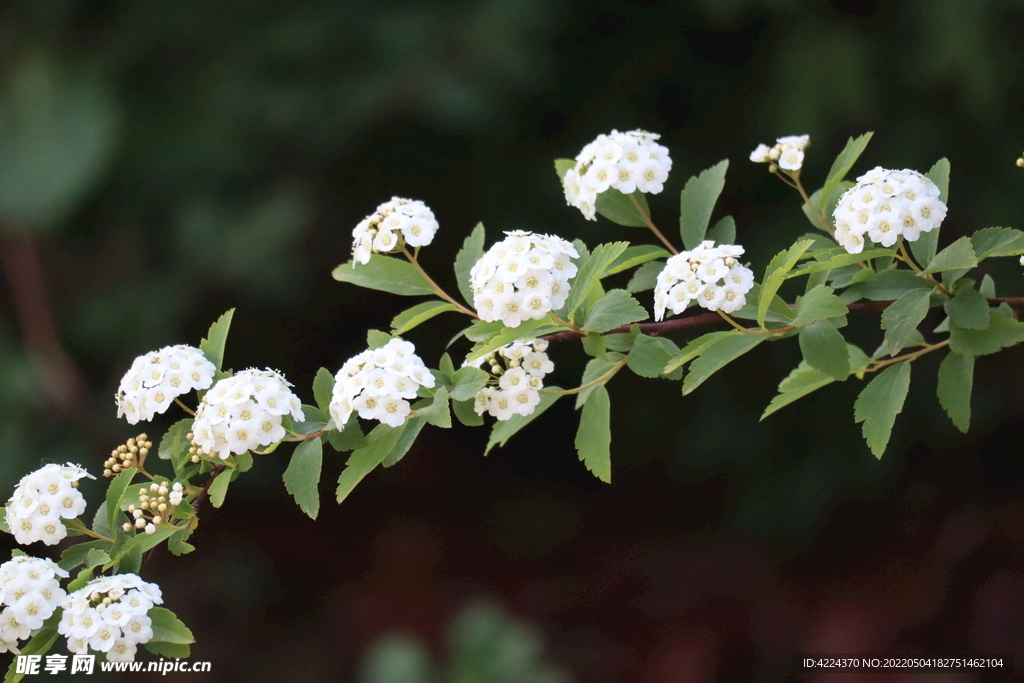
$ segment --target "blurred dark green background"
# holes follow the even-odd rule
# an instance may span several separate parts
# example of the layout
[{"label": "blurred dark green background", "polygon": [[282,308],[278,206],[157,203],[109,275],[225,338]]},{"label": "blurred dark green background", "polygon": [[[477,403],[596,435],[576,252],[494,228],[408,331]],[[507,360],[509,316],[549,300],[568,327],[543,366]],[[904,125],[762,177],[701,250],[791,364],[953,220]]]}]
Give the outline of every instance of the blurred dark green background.
[{"label": "blurred dark green background", "polygon": [[[746,157],[756,145],[782,135],[811,134],[804,176],[814,186],[849,135],[876,131],[856,173],[876,165],[925,170],[944,155],[952,162],[951,200],[941,244],[989,225],[1019,226],[1024,172],[1012,165],[1024,146],[1024,8],[1018,0],[683,0],[642,3],[574,0],[116,2],[112,0],[7,0],[0,13],[0,492],[44,461],[77,461],[97,472],[107,452],[138,430],[116,420],[112,394],[133,357],[164,345],[197,342],[216,315],[237,306],[226,364],[279,368],[308,402],[317,367],[333,369],[364,347],[366,327],[382,328],[411,301],[335,283],[329,270],[348,258],[354,224],[391,195],[423,199],[442,227],[421,260],[454,292],[450,263],[470,227],[482,219],[492,242],[506,229],[528,229],[596,242],[618,239],[652,241],[645,232],[585,220],[565,204],[551,164],[611,128],[659,131],[676,164],[664,194],[652,199],[656,222],[671,227],[685,178],[727,156],[732,163],[718,214],[733,213],[756,272],[807,228],[795,195]],[[484,430],[431,431],[397,467],[373,473],[340,508],[328,502],[317,523],[302,516],[279,484],[288,448],[258,461],[221,510],[204,509],[192,556],[153,555],[144,570],[197,635],[193,658],[214,663],[204,680],[416,682],[416,658],[452,661],[450,682],[543,681],[556,669],[530,665],[543,640],[548,662],[584,682],[790,681],[793,652],[1013,651],[1024,665],[1024,470],[1020,463],[1022,354],[1015,349],[978,362],[971,434],[956,433],[934,400],[936,358],[915,363],[912,391],[883,461],[872,458],[851,418],[857,382],[827,388],[763,422],[757,417],[800,354],[793,341],[760,348],[684,400],[676,384],[619,376],[612,385],[614,485],[597,483],[575,458],[571,406],[558,405],[531,429],[483,460]],[[505,645],[446,658],[446,632],[465,605],[494,604],[474,629],[495,634],[497,614],[527,622]],[[457,324],[445,316],[408,335],[433,365]],[[561,385],[571,387],[585,362],[577,347],[552,349]],[[1020,267],[1011,261],[991,268],[1003,295],[1021,295]],[[866,349],[878,344],[877,318],[852,321]],[[325,497],[343,464],[336,455],[325,463]]]}]

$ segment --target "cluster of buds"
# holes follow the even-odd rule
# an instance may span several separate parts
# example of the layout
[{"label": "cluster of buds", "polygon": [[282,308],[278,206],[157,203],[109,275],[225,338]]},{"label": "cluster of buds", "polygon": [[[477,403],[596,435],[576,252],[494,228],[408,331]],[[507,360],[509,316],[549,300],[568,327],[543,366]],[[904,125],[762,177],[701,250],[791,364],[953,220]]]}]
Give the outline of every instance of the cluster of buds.
[{"label": "cluster of buds", "polygon": [[112,478],[128,468],[141,468],[144,463],[145,459],[153,445],[146,434],[142,433],[136,437],[128,439],[126,443],[119,446],[111,452],[110,458],[104,462],[103,476]]},{"label": "cluster of buds", "polygon": [[139,488],[139,505],[131,504],[128,508],[128,513],[134,518],[134,524],[126,521],[122,527],[125,532],[130,531],[133,527],[143,531],[147,534],[153,534],[158,526],[168,519],[170,512],[181,503],[184,492],[183,485],[179,482],[175,482],[169,489],[166,482],[161,483],[153,482],[147,487]]},{"label": "cluster of buds", "polygon": [[750,160],[757,163],[770,163],[770,172],[774,173],[778,167],[788,171],[795,172],[801,169],[804,156],[804,150],[809,144],[809,136],[804,134],[799,136],[787,136],[777,139],[776,144],[771,147],[761,143],[751,154]]}]

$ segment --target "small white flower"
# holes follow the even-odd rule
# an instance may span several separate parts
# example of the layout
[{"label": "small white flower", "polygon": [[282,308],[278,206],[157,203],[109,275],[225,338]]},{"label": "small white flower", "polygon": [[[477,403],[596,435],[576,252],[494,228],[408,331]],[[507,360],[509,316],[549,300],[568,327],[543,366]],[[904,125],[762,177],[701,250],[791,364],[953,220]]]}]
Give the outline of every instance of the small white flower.
[{"label": "small white flower", "polygon": [[770,147],[760,143],[750,156],[750,160],[756,163],[769,163],[773,162],[782,169],[793,172],[800,170],[804,159],[804,151],[809,144],[809,135],[802,135],[798,136],[786,136],[778,138],[775,145]]},{"label": "small white flower", "polygon": [[669,258],[657,279],[654,295],[656,320],[662,320],[668,309],[674,314],[682,313],[692,301],[707,309],[731,313],[746,305],[745,295],[752,288],[754,278],[751,270],[734,260],[745,252],[740,245],[716,245],[711,241],[704,241],[695,249],[682,252]]},{"label": "small white flower", "polygon": [[91,581],[81,589],[65,597],[62,603],[63,614],[56,631],[68,639],[68,650],[77,654],[86,654],[90,649],[95,652],[105,652],[111,661],[133,661],[138,645],[148,642],[153,638],[152,623],[147,613],[154,605],[163,603],[160,587],[144,581],[134,573],[100,577]]},{"label": "small white flower", "polygon": [[338,429],[342,429],[354,411],[364,419],[375,419],[395,427],[404,423],[411,411],[411,406],[408,399],[414,399],[420,386],[431,387],[435,386],[435,379],[417,355],[413,343],[395,337],[379,348],[363,352],[345,362],[336,375],[329,411]]},{"label": "small white flower", "polygon": [[554,370],[554,365],[546,355],[547,341],[535,340],[518,341],[500,348],[473,362],[473,367],[485,366],[490,369],[491,378],[488,384],[475,395],[474,411],[479,415],[486,412],[500,421],[509,419],[515,414],[526,416],[533,413],[540,401],[540,392],[543,388],[543,377]]},{"label": "small white flower", "polygon": [[388,253],[401,250],[404,245],[419,247],[430,244],[438,228],[438,224],[431,210],[421,201],[393,197],[390,201],[380,204],[374,213],[368,216],[353,229],[353,267],[356,263],[367,264],[372,253]]},{"label": "small white flower", "polygon": [[6,507],[6,521],[18,543],[25,544],[41,541],[48,545],[54,545],[67,536],[67,531],[61,520],[77,518],[86,508],[86,501],[73,483],[84,477],[94,478],[78,465],[63,465],[49,464],[21,479]]},{"label": "small white flower", "polygon": [[152,420],[155,415],[165,412],[175,398],[196,389],[208,389],[212,383],[215,367],[199,349],[184,345],[177,345],[163,348],[136,358],[128,372],[122,378],[116,398],[118,409],[118,417],[124,416],[130,424]]}]

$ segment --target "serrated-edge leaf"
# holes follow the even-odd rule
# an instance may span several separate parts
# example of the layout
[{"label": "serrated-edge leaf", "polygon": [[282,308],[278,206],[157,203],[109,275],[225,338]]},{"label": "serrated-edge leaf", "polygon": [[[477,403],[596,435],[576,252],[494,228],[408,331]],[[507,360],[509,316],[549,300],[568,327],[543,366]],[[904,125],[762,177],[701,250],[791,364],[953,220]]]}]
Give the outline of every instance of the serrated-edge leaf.
[{"label": "serrated-edge leaf", "polygon": [[930,304],[930,291],[921,289],[908,291],[901,296],[882,312],[881,327],[885,332],[883,347],[889,355],[894,356],[902,349],[909,345],[917,328],[924,319],[928,312]]},{"label": "serrated-edge leaf", "polygon": [[949,326],[950,330],[949,345],[952,351],[966,355],[977,356],[995,353],[1004,348],[1015,345],[1024,341],[1024,324],[1013,319],[1006,317],[995,309],[989,309],[989,324],[985,330],[974,330],[961,327],[951,320]]},{"label": "serrated-edge leaf", "polygon": [[636,374],[642,377],[649,378],[664,377],[663,371],[666,365],[671,361],[672,357],[661,342],[661,339],[639,334],[634,341],[627,357],[627,366]]},{"label": "serrated-edge leaf", "polygon": [[657,245],[634,245],[627,247],[625,251],[609,265],[603,273],[602,278],[618,273],[654,260],[671,256],[669,252]]},{"label": "serrated-edge leaf", "polygon": [[[587,363],[580,381],[580,386],[584,386],[596,380],[608,372],[614,367],[615,363],[605,359],[597,358],[593,358]],[[599,385],[595,385],[582,390],[577,393],[574,408],[577,410],[584,405],[592,392]]]},{"label": "serrated-edge leaf", "polygon": [[386,468],[394,465],[400,461],[409,451],[426,423],[426,420],[421,417],[415,417],[407,420],[404,424],[405,429],[395,446],[387,455],[382,462],[381,465]]},{"label": "serrated-edge leaf", "polygon": [[647,310],[634,298],[627,291],[620,289],[615,289],[609,291],[591,307],[587,322],[581,329],[585,332],[593,332],[597,333],[606,332],[626,324],[646,320],[649,316]]},{"label": "serrated-edge leaf", "polygon": [[596,387],[582,409],[579,425],[574,442],[580,459],[597,478],[606,483],[611,483],[610,444],[611,440],[610,421],[610,401],[607,389],[602,385]]},{"label": "serrated-edge leaf", "polygon": [[611,187],[598,195],[594,205],[596,213],[617,224],[626,227],[646,227],[650,216],[650,210],[644,193],[638,190],[627,195]]},{"label": "serrated-edge leaf", "polygon": [[833,378],[812,367],[805,361],[801,361],[799,365],[779,384],[778,393],[770,402],[759,419],[763,420],[771,414],[822,387],[834,382]]},{"label": "serrated-edge leaf", "polygon": [[449,392],[443,387],[438,387],[434,395],[433,402],[429,406],[417,410],[417,417],[421,417],[429,424],[442,428],[451,428],[452,424],[449,402]]},{"label": "serrated-edge leaf", "polygon": [[718,245],[725,244],[735,244],[736,236],[736,226],[735,219],[728,215],[721,218],[707,233],[706,238],[713,241]]},{"label": "serrated-edge leaf", "polygon": [[[959,286],[954,297],[944,302],[944,310],[951,320],[961,328],[980,330],[986,329],[989,324],[988,303],[983,295],[977,290],[969,286]],[[961,281],[962,285],[970,281]]]},{"label": "serrated-edge leaf", "polygon": [[209,499],[213,507],[218,508],[222,506],[228,490],[232,473],[230,469],[226,469],[216,476],[208,490]]},{"label": "serrated-edge leaf", "polygon": [[946,412],[955,426],[962,432],[966,433],[969,429],[971,408],[971,395],[973,383],[974,356],[968,356],[950,351],[943,360],[939,367],[938,376],[937,393],[940,404]]},{"label": "serrated-edge leaf", "polygon": [[156,606],[151,608],[147,615],[151,620],[151,626],[153,633],[151,640],[155,642],[162,642],[183,645],[188,645],[195,642],[193,634],[189,628],[171,611],[165,608]]},{"label": "serrated-edge leaf", "polygon": [[563,391],[558,387],[553,386],[544,388],[541,392],[541,398],[533,413],[527,416],[514,415],[508,420],[496,422],[491,432],[484,454],[485,456],[496,446],[504,446],[508,440],[524,427],[537,418],[555,403],[563,395],[559,393],[545,393],[549,392],[558,392]]},{"label": "serrated-edge leaf", "polygon": [[[850,137],[843,149],[834,161],[826,177],[827,179],[820,191],[823,198],[827,200],[833,191],[846,176],[863,152],[873,136],[873,132],[868,132],[855,138]],[[819,202],[818,209],[824,212],[827,208]]]},{"label": "serrated-edge leaf", "polygon": [[774,297],[783,283],[788,273],[808,248],[813,244],[813,240],[803,240],[797,242],[788,249],[781,252],[773,258],[765,272],[765,278],[761,288],[758,304],[758,314],[757,321],[758,325],[763,327],[768,309]]},{"label": "serrated-edge leaf", "polygon": [[490,377],[489,373],[477,368],[466,366],[456,370],[452,377],[453,387],[450,393],[452,399],[458,401],[473,399],[477,393],[487,385]]},{"label": "serrated-edge leaf", "polygon": [[845,339],[828,319],[823,319],[806,326],[801,331],[799,335],[799,344],[804,360],[814,368],[837,380],[845,380],[850,373],[850,368]]},{"label": "serrated-edge leaf", "polygon": [[708,333],[690,341],[666,366],[663,372],[668,373],[683,365],[699,355],[715,344],[718,343],[724,339],[735,335],[734,331],[731,330],[727,331],[720,331]]},{"label": "serrated-edge leaf", "polygon": [[337,503],[343,502],[359,482],[381,463],[391,452],[399,441],[410,420],[395,429],[383,423],[374,428],[367,437],[367,445],[352,452],[339,478],[336,493]]},{"label": "serrated-edge leaf", "polygon": [[484,424],[484,420],[482,415],[476,413],[474,409],[475,401],[470,399],[459,401],[453,401],[452,405],[452,409],[460,423],[466,426],[479,426]]},{"label": "serrated-edge leaf", "polygon": [[857,397],[854,406],[854,418],[856,423],[862,423],[862,433],[871,451],[877,458],[881,458],[889,441],[896,416],[901,412],[909,389],[911,374],[910,362],[900,362],[883,370],[867,384]]},{"label": "serrated-edge leaf", "polygon": [[766,339],[766,335],[740,334],[737,330],[729,333],[729,335],[713,344],[691,363],[690,370],[685,376],[682,392],[684,396],[691,393],[708,379],[712,375],[726,365],[754,348]]},{"label": "serrated-edge leaf", "polygon": [[561,181],[564,179],[565,174],[576,166],[577,162],[571,159],[556,159],[554,162],[555,171]]},{"label": "serrated-edge leaf", "polygon": [[167,658],[188,659],[191,655],[191,650],[189,645],[153,641],[149,641],[142,644],[150,653]]},{"label": "serrated-edge leaf", "polygon": [[138,471],[136,468],[130,468],[121,472],[112,480],[107,489],[105,496],[105,500],[107,508],[107,518],[108,528],[112,530],[120,526],[117,522],[122,513],[121,506],[121,501],[125,493],[133,478]]},{"label": "serrated-edge leaf", "polygon": [[372,329],[367,330],[367,345],[369,350],[375,350],[389,343],[393,338],[393,336],[383,331]]},{"label": "serrated-edge leaf", "polygon": [[312,519],[316,520],[320,507],[320,499],[318,487],[321,476],[323,453],[321,438],[312,438],[301,442],[296,448],[282,478],[286,490],[295,500],[300,509]]},{"label": "serrated-edge leaf", "polygon": [[657,277],[666,265],[664,261],[656,260],[642,265],[633,273],[626,287],[626,291],[632,293],[653,290],[657,283]]},{"label": "serrated-edge leaf", "polygon": [[356,413],[352,413],[345,425],[336,425],[336,429],[330,431],[328,435],[328,441],[335,450],[340,452],[349,451],[364,447],[366,444],[366,440],[358,424]]},{"label": "serrated-edge leaf", "polygon": [[791,324],[797,327],[801,327],[825,319],[846,315],[849,310],[834,293],[833,289],[825,285],[818,285],[806,293],[796,305],[796,315]]},{"label": "serrated-edge leaf", "polygon": [[455,306],[448,302],[432,300],[418,304],[396,315],[391,324],[392,330],[395,335],[401,335],[411,330],[430,319],[445,312],[457,310]]},{"label": "serrated-edge leaf", "polygon": [[724,187],[729,161],[725,159],[688,180],[680,196],[680,233],[685,249],[691,250],[697,247],[705,237],[715,205]]},{"label": "serrated-edge leaf", "polygon": [[948,246],[936,255],[918,276],[943,271],[959,269],[969,269],[977,266],[978,260],[973,250],[970,238],[962,237]]},{"label": "serrated-edge leaf", "polygon": [[454,270],[458,288],[465,301],[471,306],[473,305],[473,291],[470,281],[470,270],[484,254],[485,238],[485,231],[483,223],[478,223],[466,238],[456,256],[454,263]]},{"label": "serrated-edge leaf", "polygon": [[318,370],[314,378],[313,385],[313,390],[314,398],[319,409],[325,412],[329,411],[329,406],[332,399],[334,384],[335,386],[335,376],[325,368],[321,367]]},{"label": "serrated-edge leaf", "polygon": [[973,249],[979,262],[983,259],[993,257],[1014,256],[1024,254],[1024,232],[1016,229],[1000,227],[990,227],[975,232],[970,238]]},{"label": "serrated-edge leaf", "polygon": [[362,264],[350,261],[336,267],[332,272],[332,277],[337,281],[349,283],[366,288],[387,292],[398,295],[413,296],[435,294],[434,290],[415,267],[406,261],[377,254],[372,254],[368,263]]},{"label": "serrated-edge leaf", "polygon": [[210,362],[215,366],[216,371],[221,371],[223,363],[226,342],[235,309],[231,308],[219,317],[210,327],[206,338],[202,339],[199,348]]},{"label": "serrated-edge leaf", "polygon": [[571,283],[569,295],[567,301],[568,314],[571,316],[588,297],[594,284],[600,285],[600,276],[625,250],[630,245],[627,241],[599,244],[581,266]]},{"label": "serrated-edge leaf", "polygon": [[[939,239],[940,229],[937,227],[930,231],[922,233],[916,241],[910,243],[912,253],[920,263],[927,264],[935,257]],[[940,200],[948,205],[948,190],[950,167],[948,159],[944,158],[936,162],[925,176],[932,180],[940,190]]]}]

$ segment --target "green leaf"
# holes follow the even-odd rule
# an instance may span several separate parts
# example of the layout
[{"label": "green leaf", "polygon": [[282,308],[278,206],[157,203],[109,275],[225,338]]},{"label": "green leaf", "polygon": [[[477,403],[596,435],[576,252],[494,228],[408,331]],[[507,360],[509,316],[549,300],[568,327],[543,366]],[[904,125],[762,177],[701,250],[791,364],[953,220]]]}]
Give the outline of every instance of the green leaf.
[{"label": "green leaf", "polygon": [[90,552],[96,550],[109,553],[112,543],[102,540],[94,540],[74,544],[68,547],[62,552],[58,564],[63,570],[70,571],[77,567],[86,563]]},{"label": "green leaf", "polygon": [[603,385],[595,388],[589,399],[583,407],[578,430],[575,439],[575,445],[580,459],[597,478],[606,483],[611,483],[610,448],[611,437],[610,424],[610,401],[607,389]]},{"label": "green leaf", "polygon": [[312,438],[302,442],[296,447],[288,466],[283,475],[283,482],[288,493],[292,495],[301,510],[312,519],[316,520],[320,506],[320,500],[318,487],[321,476],[323,454],[321,438]]},{"label": "green leaf", "polygon": [[975,232],[970,238],[973,249],[979,261],[986,258],[993,257],[1014,256],[1024,254],[1024,232],[1012,228],[990,227]]},{"label": "green leaf", "polygon": [[393,428],[385,424],[381,424],[374,428],[367,437],[367,445],[354,451],[348,459],[345,470],[340,474],[336,495],[338,504],[343,502],[359,482],[374,469],[383,462],[399,442],[405,429],[411,421],[407,420],[403,425]]},{"label": "green leaf", "polygon": [[608,292],[591,307],[587,323],[582,327],[582,331],[599,333],[608,331],[623,325],[647,319],[649,315],[642,305],[627,292],[621,289],[616,289]]},{"label": "green leaf", "polygon": [[193,533],[191,528],[186,527],[178,530],[168,538],[168,548],[173,555],[180,556],[193,552],[196,548],[185,540]]},{"label": "green leaf", "polygon": [[765,335],[741,334],[735,330],[727,333],[729,336],[723,338],[712,345],[691,363],[689,372],[684,379],[682,393],[687,395],[696,389],[713,374],[729,363],[752,349],[766,339]]},{"label": "green leaf", "polygon": [[728,166],[728,158],[703,171],[698,175],[689,179],[681,193],[680,224],[680,234],[686,250],[693,250],[704,240],[714,207],[724,187],[725,177]]},{"label": "green leaf", "polygon": [[150,641],[142,644],[150,653],[170,659],[188,659],[191,655],[191,650],[189,645]]},{"label": "green leaf", "polygon": [[384,332],[378,330],[370,329],[367,333],[367,341],[368,349],[373,350],[384,346],[394,338],[393,336]]},{"label": "green leaf", "polygon": [[105,564],[111,560],[110,555],[105,550],[98,548],[92,548],[86,553],[85,564],[86,568],[93,568]]},{"label": "green leaf", "polygon": [[804,360],[812,367],[837,380],[845,380],[850,373],[850,369],[846,341],[830,321],[823,319],[815,322],[803,328],[799,335],[799,344]]},{"label": "green leaf", "polygon": [[535,336],[534,331],[548,324],[546,320],[523,320],[518,327],[502,327],[498,332],[488,339],[475,343],[467,357],[466,362],[471,363],[497,349],[525,337]]},{"label": "green leaf", "polygon": [[433,289],[418,270],[409,262],[376,254],[372,254],[368,263],[361,264],[350,261],[335,268],[332,274],[335,280],[354,284],[363,287],[387,292],[399,295],[426,295],[435,294]]},{"label": "green leaf", "polygon": [[105,500],[107,512],[107,522],[108,528],[112,530],[120,527],[119,521],[123,522],[121,503],[123,497],[134,476],[139,471],[135,468],[130,468],[123,471],[113,478],[107,489],[105,496]]},{"label": "green leaf", "polygon": [[449,380],[454,383],[453,377],[456,371],[449,353],[444,353],[439,362],[439,371],[443,373]]},{"label": "green leaf", "polygon": [[382,462],[382,466],[386,468],[394,465],[398,462],[408,453],[426,422],[421,416],[416,418],[408,419],[404,425],[405,429],[395,446]]},{"label": "green leaf", "polygon": [[10,528],[6,521],[6,507],[0,507],[0,531],[10,534],[11,532]]},{"label": "green leaf", "polygon": [[638,190],[629,195],[624,194],[617,190],[610,188],[598,195],[595,204],[595,211],[614,223],[627,227],[647,227],[646,217],[649,221],[650,211],[645,195]]},{"label": "green leaf", "polygon": [[457,310],[455,306],[447,302],[432,300],[414,306],[397,315],[391,323],[392,331],[395,335],[403,334],[432,318],[444,312]]},{"label": "green leaf", "polygon": [[663,377],[663,371],[672,358],[659,339],[641,334],[636,337],[627,357],[627,366],[636,374],[642,377],[650,378]]},{"label": "green leaf", "polygon": [[963,328],[951,320],[949,324],[950,331],[949,344],[951,350],[960,354],[972,356],[986,355],[995,353],[1004,348],[1018,344],[1024,340],[1024,324],[1013,319],[1005,317],[995,310],[991,308],[988,312],[989,323],[986,329],[978,330]]},{"label": "green leaf", "polygon": [[438,387],[434,395],[432,404],[430,406],[417,410],[417,416],[422,418],[429,424],[442,428],[452,428],[451,414],[449,406],[449,392],[443,387]]},{"label": "green leaf", "polygon": [[[789,325],[795,317],[795,310],[791,308],[776,294],[772,298],[765,316],[765,321],[781,323]],[[758,313],[758,303],[763,288],[755,282],[746,295],[746,302],[742,308],[731,314],[733,318],[756,320]]]},{"label": "green leaf", "polygon": [[200,341],[200,349],[206,357],[215,367],[218,372],[222,370],[223,361],[226,342],[235,309],[233,307],[223,314],[216,322],[211,325],[206,337]]},{"label": "green leaf", "polygon": [[981,330],[985,329],[989,326],[988,303],[983,295],[971,286],[962,286],[970,280],[963,280],[954,297],[944,302],[945,311],[952,321],[962,328]]},{"label": "green leaf", "polygon": [[221,507],[225,499],[226,495],[231,479],[231,470],[225,470],[215,478],[208,490],[209,499],[213,507],[217,508]]},{"label": "green leaf", "polygon": [[929,291],[933,290],[933,285],[927,281],[918,277],[912,272],[908,270],[886,270],[878,273],[866,281],[850,286],[846,291],[843,298],[849,302],[848,296],[855,296],[855,300],[862,298],[872,301],[885,301],[897,299],[909,290],[918,289]]},{"label": "green leaf", "polygon": [[[132,568],[125,568],[125,559],[131,562],[136,561],[133,556],[140,560],[142,553],[158,545],[171,536],[177,530],[169,525],[163,524],[152,534],[138,533],[130,538],[118,549],[111,549],[112,560],[119,562],[119,573],[133,572]],[[223,479],[230,479],[227,475]]]},{"label": "green leaf", "polygon": [[356,414],[353,413],[346,424],[330,431],[328,435],[328,441],[333,448],[339,452],[349,451],[364,447],[366,444],[366,440],[359,427]]},{"label": "green leaf", "polygon": [[672,255],[663,248],[653,245],[636,245],[629,247],[607,267],[601,277],[606,277],[646,263],[655,259],[666,258]]},{"label": "green leaf", "polygon": [[666,366],[663,372],[668,373],[680,367],[716,344],[735,335],[733,330],[707,333],[689,342]]},{"label": "green leaf", "polygon": [[151,641],[184,645],[196,642],[192,632],[172,611],[162,607],[152,607],[147,614],[151,621],[151,626],[153,633]]},{"label": "green leaf", "polygon": [[[593,358],[588,363],[580,380],[580,386],[586,385],[596,380],[606,374],[614,367],[615,363],[606,359],[598,358]],[[574,409],[578,409],[584,405],[592,392],[599,385],[595,385],[577,392]]]},{"label": "green leaf", "polygon": [[735,244],[736,236],[736,226],[735,221],[732,216],[725,216],[719,220],[711,230],[707,233],[707,239],[713,240],[716,245],[727,244]]},{"label": "green leaf", "polygon": [[[829,198],[835,189],[844,179],[865,149],[873,136],[873,132],[868,132],[856,138],[849,138],[847,144],[834,161],[826,177],[827,179],[821,190],[821,197],[825,199]],[[822,212],[826,212],[827,207],[819,202],[818,207]]]},{"label": "green leaf", "polygon": [[[940,230],[936,228],[930,231],[921,233],[918,240],[910,243],[913,254],[921,264],[929,264],[935,256],[938,243]],[[940,200],[948,204],[948,188],[950,168],[949,160],[942,158],[929,171],[926,176],[936,184],[940,191]]]},{"label": "green leaf", "polygon": [[966,433],[969,429],[971,409],[970,405],[973,380],[974,356],[964,355],[951,351],[943,360],[939,368],[937,393],[940,404],[947,413],[954,424],[960,431]]},{"label": "green leaf", "polygon": [[665,266],[665,261],[658,260],[644,264],[635,271],[625,289],[631,293],[653,290],[656,285],[658,276]]},{"label": "green leaf", "polygon": [[807,249],[813,244],[813,240],[802,240],[776,255],[769,264],[765,272],[765,277],[761,289],[758,304],[757,322],[759,326],[763,326],[768,309],[773,299],[792,268]]},{"label": "green leaf", "polygon": [[600,276],[625,250],[629,246],[629,242],[615,242],[597,245],[589,257],[583,262],[572,282],[567,302],[568,313],[571,317],[585,300],[586,301],[593,287],[600,286]]},{"label": "green leaf", "polygon": [[[830,194],[826,195],[820,189],[812,194],[809,198],[811,204],[805,203],[801,205],[802,212],[814,228],[826,232],[831,232],[831,218],[838,203],[843,194],[856,184],[848,181],[842,181],[832,189]],[[824,225],[815,208],[823,206],[820,210],[824,217]]]},{"label": "green leaf", "polygon": [[556,159],[554,162],[554,166],[559,179],[562,180],[568,171],[575,168],[577,162],[575,160],[567,159]]},{"label": "green leaf", "polygon": [[881,371],[859,394],[854,406],[855,423],[863,423],[862,433],[872,453],[880,460],[890,438],[896,415],[900,413],[909,389],[911,372],[910,362],[900,362]]},{"label": "green leaf", "polygon": [[456,371],[452,377],[453,385],[451,392],[452,399],[458,401],[473,399],[477,393],[487,385],[490,375],[481,369],[468,366],[465,366]]},{"label": "green leaf", "polygon": [[798,302],[796,308],[796,315],[792,322],[792,326],[801,327],[825,319],[846,315],[848,311],[847,306],[841,302],[835,294],[833,289],[824,285],[818,285],[806,293]]},{"label": "green leaf", "polygon": [[485,230],[482,223],[478,223],[466,238],[454,261],[454,269],[458,288],[465,301],[471,306],[473,305],[473,291],[470,282],[470,270],[484,254],[485,236]]},{"label": "green leaf", "polygon": [[778,393],[771,401],[759,419],[762,420],[782,408],[822,387],[836,381],[831,377],[812,367],[806,361],[802,361],[779,385]]},{"label": "green leaf", "polygon": [[895,356],[900,350],[910,345],[911,341],[916,339],[917,328],[928,313],[930,302],[930,292],[922,289],[907,291],[881,314],[881,328],[886,331],[882,347],[883,351],[891,356]]},{"label": "green leaf", "polygon": [[470,426],[479,426],[484,424],[483,416],[476,413],[474,409],[475,402],[474,398],[460,401],[453,401],[452,408],[457,418],[463,425]]},{"label": "green leaf", "polygon": [[970,238],[962,237],[948,246],[940,252],[929,262],[927,267],[919,275],[957,269],[969,269],[977,266],[978,260],[973,250]]},{"label": "green leaf", "polygon": [[320,410],[329,415],[329,406],[332,399],[335,382],[335,378],[333,374],[325,368],[322,367],[318,369],[313,382],[313,392],[316,403]]},{"label": "green leaf", "polygon": [[[517,414],[507,420],[496,422],[491,432],[484,454],[486,455],[496,446],[504,446],[511,437],[524,427],[537,418],[557,401],[562,395],[557,393],[541,393],[540,401],[533,413],[525,417]],[[545,387],[544,392],[561,392],[560,387]]]},{"label": "green leaf", "polygon": [[829,249],[827,254],[823,254],[824,258],[819,258],[819,254],[813,254],[816,260],[805,264],[793,272],[789,277],[796,277],[811,273],[833,270],[877,258],[891,256],[896,253],[891,249],[879,248],[869,250],[856,254],[849,254],[841,247],[835,250]]}]

